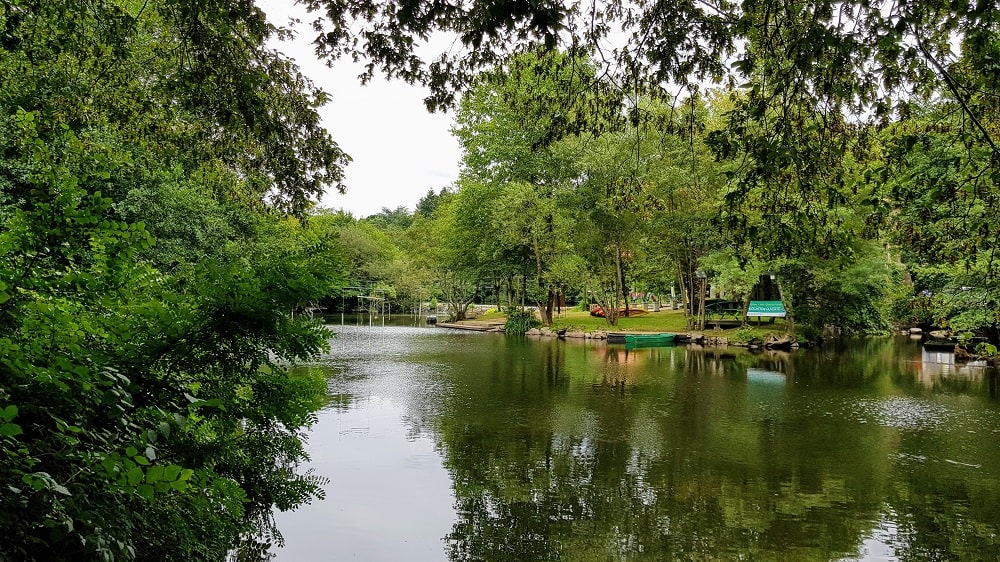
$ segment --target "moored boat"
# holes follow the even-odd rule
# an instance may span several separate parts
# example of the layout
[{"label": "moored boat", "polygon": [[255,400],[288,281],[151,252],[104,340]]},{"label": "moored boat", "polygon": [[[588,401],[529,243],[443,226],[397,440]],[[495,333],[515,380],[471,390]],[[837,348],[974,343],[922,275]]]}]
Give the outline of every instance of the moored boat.
[{"label": "moored boat", "polygon": [[639,347],[651,347],[672,345],[675,339],[675,334],[669,333],[609,333],[607,337],[607,342],[612,344],[616,343],[620,344],[623,343],[632,348]]}]

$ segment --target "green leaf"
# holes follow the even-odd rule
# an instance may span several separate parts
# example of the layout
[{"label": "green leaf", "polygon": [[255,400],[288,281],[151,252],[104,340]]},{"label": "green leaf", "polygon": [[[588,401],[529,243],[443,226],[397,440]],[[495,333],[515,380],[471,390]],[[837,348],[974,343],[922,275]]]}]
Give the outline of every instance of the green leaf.
[{"label": "green leaf", "polygon": [[127,472],[126,477],[127,485],[134,486],[141,482],[144,476],[142,469],[139,467],[135,467]]},{"label": "green leaf", "polygon": [[145,478],[146,482],[151,484],[163,480],[164,468],[158,465],[156,466],[152,466],[147,472]]},{"label": "green leaf", "polygon": [[177,480],[181,473],[182,469],[179,465],[170,465],[165,467],[163,476],[164,480],[171,481]]},{"label": "green leaf", "polygon": [[0,421],[9,422],[17,415],[18,411],[18,407],[15,405],[9,405],[0,412]]},{"label": "green leaf", "polygon": [[20,426],[16,424],[11,423],[7,423],[0,426],[0,435],[10,437],[22,434],[23,432]]}]

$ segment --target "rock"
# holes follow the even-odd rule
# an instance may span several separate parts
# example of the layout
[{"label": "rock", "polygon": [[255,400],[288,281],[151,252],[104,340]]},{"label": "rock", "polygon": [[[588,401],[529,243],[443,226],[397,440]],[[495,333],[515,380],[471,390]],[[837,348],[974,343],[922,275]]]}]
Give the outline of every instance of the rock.
[{"label": "rock", "polygon": [[701,343],[704,339],[704,334],[699,332],[691,332],[688,337],[689,341],[695,343]]},{"label": "rock", "polygon": [[607,333],[602,331],[596,331],[591,334],[591,338],[595,340],[606,340],[607,338]]},{"label": "rock", "polygon": [[908,330],[910,334],[922,334],[923,330],[921,328],[917,327],[912,327]]},{"label": "rock", "polygon": [[945,330],[936,330],[929,333],[930,337],[934,339],[940,339],[938,340],[949,339],[950,335],[949,331]]},{"label": "rock", "polygon": [[536,336],[541,335],[541,331],[537,328],[530,328],[526,333],[526,335],[532,336]]},{"label": "rock", "polygon": [[960,345],[956,345],[954,349],[954,355],[956,361],[967,361],[971,359],[972,355],[962,347]]},{"label": "rock", "polygon": [[791,336],[785,335],[779,338],[772,335],[766,338],[763,344],[765,348],[776,349],[784,348],[785,349],[790,348],[795,341]]},{"label": "rock", "polygon": [[542,327],[540,330],[540,335],[548,337],[550,337],[554,335],[551,329],[547,327]]},{"label": "rock", "polygon": [[565,334],[567,338],[583,339],[586,338],[586,333],[582,331],[570,331]]}]

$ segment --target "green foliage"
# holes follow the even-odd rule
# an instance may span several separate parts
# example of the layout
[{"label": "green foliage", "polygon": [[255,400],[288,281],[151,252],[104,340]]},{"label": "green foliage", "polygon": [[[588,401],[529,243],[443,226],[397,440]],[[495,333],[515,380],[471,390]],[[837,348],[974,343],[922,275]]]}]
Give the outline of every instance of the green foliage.
[{"label": "green foliage", "polygon": [[[456,131],[466,148],[464,175],[481,183],[525,181],[550,200],[563,187],[588,203],[570,217],[592,223],[578,235],[604,224],[586,252],[590,260],[605,250],[616,254],[614,267],[602,263],[598,291],[625,292],[630,272],[651,288],[677,280],[694,300],[691,276],[701,257],[725,247],[743,264],[802,260],[812,264],[794,268],[809,273],[822,260],[834,271],[845,271],[861,241],[914,249],[923,255],[904,263],[962,265],[975,276],[976,296],[955,298],[955,310],[941,311],[940,321],[997,332],[997,263],[989,249],[997,245],[1000,165],[997,6],[990,2],[818,2],[634,3],[612,0],[595,9],[587,3],[525,3],[506,0],[460,4],[410,6],[395,0],[380,2],[307,0],[308,7],[326,14],[317,39],[318,51],[329,58],[354,57],[367,61],[366,78],[380,72],[429,85],[428,108],[439,109],[461,103]],[[822,279],[801,296],[789,285],[788,296],[814,327],[831,322],[857,332],[885,326],[882,297],[857,301],[858,287],[836,287]],[[517,248],[505,248],[504,264],[535,265],[540,294],[551,288],[544,264],[565,247],[531,245],[527,237]],[[438,57],[416,56],[415,47],[433,30],[456,32],[456,40]],[[707,80],[729,84],[731,90],[711,101],[715,113],[699,117],[698,103]],[[555,140],[586,139],[579,159],[556,159]],[[827,319],[812,299],[822,292],[830,303],[854,307]],[[644,215],[633,206],[652,195],[671,212]],[[669,277],[651,265],[657,255],[671,260]],[[705,167],[704,146],[710,146],[722,166]],[[623,231],[646,239],[631,247],[621,247]],[[665,113],[646,108],[647,98],[669,102]],[[566,173],[566,163],[582,164],[580,174]],[[642,236],[642,227],[651,224],[659,235]],[[667,134],[660,138],[640,130],[646,126]],[[686,86],[683,97],[663,84]],[[607,49],[608,37],[619,34],[614,50]],[[879,296],[896,288],[872,287]],[[600,60],[600,72],[595,72],[590,60]],[[621,232],[607,227],[620,220]],[[663,151],[649,150],[659,140]]]},{"label": "green foliage", "polygon": [[369,216],[365,220],[371,224],[382,230],[397,229],[404,230],[410,226],[413,221],[413,217],[406,208],[407,207],[399,206],[395,209],[390,209],[384,206],[379,213]]},{"label": "green foliage", "polygon": [[990,343],[984,342],[979,342],[975,347],[975,352],[977,356],[984,357],[993,357],[997,356],[998,352],[997,346]]},{"label": "green foliage", "polygon": [[282,214],[301,214],[323,186],[337,181],[343,156],[319,124],[314,104],[322,99],[286,60],[261,47],[269,29],[252,3],[201,11],[212,2],[27,2],[0,4],[0,481],[1,560],[217,560],[261,551],[262,545],[278,540],[271,510],[288,509],[320,495],[321,478],[295,470],[306,457],[300,431],[313,421],[320,381],[287,375],[287,366],[323,350],[328,336],[321,326],[289,316],[291,311],[341,285],[343,262],[333,239]]},{"label": "green foliage", "polygon": [[442,188],[439,193],[435,193],[433,189],[428,189],[428,191],[418,202],[415,209],[414,214],[426,218],[432,217],[448,193],[446,189]]},{"label": "green foliage", "polygon": [[731,341],[741,343],[752,343],[756,342],[758,343],[762,341],[759,330],[749,326],[744,326],[739,328],[734,332],[728,336]]},{"label": "green foliage", "polygon": [[505,333],[510,334],[524,335],[530,329],[541,326],[533,310],[522,308],[507,311],[507,319],[505,323]]}]

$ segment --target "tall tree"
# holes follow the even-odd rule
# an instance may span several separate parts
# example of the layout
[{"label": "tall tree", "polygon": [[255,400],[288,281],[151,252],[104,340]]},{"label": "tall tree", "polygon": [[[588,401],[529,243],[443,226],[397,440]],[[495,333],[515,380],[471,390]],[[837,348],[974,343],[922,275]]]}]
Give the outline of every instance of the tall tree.
[{"label": "tall tree", "polygon": [[[958,204],[975,217],[977,206],[995,200],[1000,149],[995,126],[1000,25],[1000,7],[989,1],[872,2],[827,0],[727,2],[628,2],[614,0],[577,3],[477,0],[463,3],[431,2],[417,5],[396,0],[374,2],[306,0],[310,9],[323,10],[328,20],[318,25],[317,50],[327,57],[355,56],[367,61],[366,77],[379,72],[430,85],[429,109],[454,106],[458,93],[473,83],[478,72],[541,46],[594,56],[600,63],[600,73],[636,99],[640,93],[669,98],[663,84],[698,86],[711,79],[742,85],[725,129],[716,140],[720,154],[740,156],[728,201],[728,224],[742,238],[756,241],[777,259],[840,251],[861,235],[857,221],[840,216],[850,207],[866,203],[861,212],[888,217],[857,181],[872,150],[872,129],[906,117],[909,105],[947,96],[962,119],[956,139],[971,149],[960,156],[964,185],[976,185],[973,197],[940,194],[941,204]],[[436,30],[455,35],[448,51],[426,61],[416,54],[420,41]],[[988,223],[972,219],[954,236],[967,244],[993,239]],[[996,288],[996,262],[977,249],[986,266],[980,284]],[[577,120],[585,130],[601,120]],[[617,111],[621,105],[613,100],[605,106]],[[561,99],[572,100],[575,94],[567,91]]]},{"label": "tall tree", "polygon": [[558,191],[567,187],[573,173],[569,161],[551,149],[557,141],[579,133],[588,120],[613,122],[613,116],[596,110],[611,107],[598,102],[603,97],[618,98],[608,86],[597,79],[593,65],[579,57],[554,51],[541,50],[510,59],[504,66],[483,76],[474,88],[464,97],[457,113],[454,131],[463,146],[463,176],[472,181],[499,187],[508,199],[508,214],[499,219],[508,223],[497,229],[505,232],[514,254],[523,256],[530,261],[523,264],[532,271],[536,290],[532,292],[545,324],[550,324],[560,283],[550,275],[549,266],[560,251],[561,240],[555,208]]},{"label": "tall tree", "polygon": [[223,559],[232,551],[251,558],[279,539],[271,510],[291,508],[320,494],[320,478],[294,470],[305,457],[300,429],[311,422],[323,384],[314,377],[290,377],[286,365],[316,354],[325,345],[326,331],[288,313],[340,285],[342,267],[332,240],[283,216],[304,213],[320,190],[337,186],[345,157],[321,126],[314,106],[323,100],[288,60],[263,47],[264,37],[273,32],[252,2],[3,0],[0,4],[0,404],[4,422],[0,431],[0,522],[5,530],[1,559]]}]

